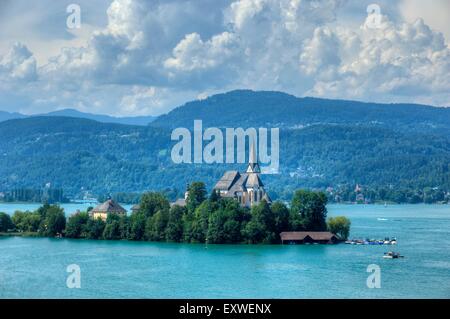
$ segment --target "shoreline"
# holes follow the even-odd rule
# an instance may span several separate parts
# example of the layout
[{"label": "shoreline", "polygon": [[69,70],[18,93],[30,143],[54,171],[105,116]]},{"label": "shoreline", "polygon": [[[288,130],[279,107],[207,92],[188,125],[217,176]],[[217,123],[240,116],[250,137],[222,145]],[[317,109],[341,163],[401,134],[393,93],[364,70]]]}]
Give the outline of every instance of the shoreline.
[{"label": "shoreline", "polygon": [[[372,206],[382,206],[386,204],[383,202],[365,203],[347,202],[329,202],[328,205],[334,205],[363,206],[367,205]],[[411,205],[450,205],[450,203],[440,202],[427,203],[423,202],[417,203],[409,203],[405,202],[403,203],[387,202],[386,205],[388,206]],[[15,205],[44,205],[40,202],[4,202],[0,201],[0,205],[10,205],[8,204]],[[89,203],[77,202],[65,202],[61,203],[53,203],[50,205],[70,205],[70,204],[74,205],[95,204],[90,202]],[[119,204],[124,205],[136,205],[133,203],[125,203],[119,202]]]},{"label": "shoreline", "polygon": [[340,244],[344,244],[346,240],[339,240],[334,243],[323,243],[293,244],[273,243],[248,243],[244,242],[236,243],[213,243],[191,242],[162,241],[141,240],[119,239],[104,239],[82,238],[56,237],[50,237],[41,235],[37,232],[0,232],[0,237],[11,237],[34,238],[61,239],[71,240],[78,241],[89,241],[112,242],[132,242],[155,243],[184,244],[203,245],[215,245],[219,246],[224,245],[232,245],[241,246],[239,245],[252,246],[264,245],[275,246],[311,246],[315,245],[326,246],[334,246]]}]

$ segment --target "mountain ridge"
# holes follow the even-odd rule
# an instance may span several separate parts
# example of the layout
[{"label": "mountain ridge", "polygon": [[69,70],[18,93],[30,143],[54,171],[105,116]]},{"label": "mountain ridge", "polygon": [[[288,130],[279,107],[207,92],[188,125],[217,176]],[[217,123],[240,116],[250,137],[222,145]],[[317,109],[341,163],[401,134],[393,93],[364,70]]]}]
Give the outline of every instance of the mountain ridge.
[{"label": "mountain ridge", "polygon": [[[274,96],[270,93],[245,93],[242,100],[239,91],[232,94],[205,100],[204,105],[199,101],[186,108],[182,106],[163,120],[159,119],[150,125],[144,126],[97,122],[93,120],[70,117],[31,117],[0,122],[0,192],[22,187],[38,188],[49,182],[56,187],[62,187],[68,195],[76,197],[86,191],[96,194],[108,194],[120,192],[141,192],[145,190],[162,190],[171,189],[182,195],[187,184],[195,180],[205,181],[209,190],[226,170],[243,170],[245,165],[235,164],[212,164],[208,165],[176,164],[171,160],[171,149],[175,142],[171,140],[172,127],[179,125],[185,128],[193,124],[193,119],[204,119],[204,128],[210,125],[224,123],[233,127],[259,127],[268,122],[276,123],[287,122],[280,126],[280,174],[262,176],[272,198],[284,198],[295,189],[304,187],[322,189],[347,185],[350,190],[356,183],[376,189],[381,187],[420,190],[426,187],[438,187],[450,192],[450,123],[445,122],[448,111],[443,111],[444,115],[427,108],[407,106],[394,117],[366,113],[367,107],[343,104],[347,114],[343,117],[338,106],[321,105],[317,108],[307,106],[301,117],[291,110],[295,107],[303,107],[295,97],[280,105],[283,111],[290,110],[288,115],[274,111],[268,115],[259,113],[254,110],[270,110],[283,95]],[[243,103],[229,110],[227,114],[222,109],[228,104],[237,104],[240,99]],[[398,116],[407,110],[406,120]],[[231,98],[226,104],[224,98]]]},{"label": "mountain ridge", "polygon": [[21,119],[25,118],[58,116],[80,118],[95,120],[95,121],[103,123],[112,123],[132,125],[136,125],[145,126],[151,122],[157,117],[151,116],[120,117],[111,116],[102,114],[96,114],[83,112],[73,109],[69,108],[40,114],[32,115],[26,115],[19,113],[15,112],[9,113],[11,112],[0,111],[0,122],[1,122],[13,119]]},{"label": "mountain ridge", "polygon": [[188,102],[157,118],[150,125],[170,128],[183,127],[187,120],[192,124],[194,119],[202,119],[204,126],[234,127],[238,115],[240,124],[244,126],[272,126],[292,127],[317,123],[350,123],[387,122],[391,123],[390,127],[398,126],[409,129],[419,124],[420,128],[425,129],[430,126],[450,132],[450,108],[429,106],[418,104],[389,104],[327,99],[308,97],[299,98],[282,92],[269,91],[236,90],[225,93],[214,95],[206,99]]}]

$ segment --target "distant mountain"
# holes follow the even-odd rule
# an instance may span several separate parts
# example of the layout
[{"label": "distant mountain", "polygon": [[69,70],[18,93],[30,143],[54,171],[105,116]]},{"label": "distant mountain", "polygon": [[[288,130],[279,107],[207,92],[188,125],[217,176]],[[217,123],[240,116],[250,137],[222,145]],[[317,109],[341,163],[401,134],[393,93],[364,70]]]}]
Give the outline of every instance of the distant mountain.
[{"label": "distant mountain", "polygon": [[27,117],[24,115],[19,113],[13,112],[13,113],[2,111],[0,111],[0,122],[12,119],[15,119]]},{"label": "distant mountain", "polygon": [[104,123],[112,123],[132,125],[136,125],[145,126],[151,122],[157,117],[149,116],[123,117],[116,117],[105,115],[86,113],[73,109],[65,109],[61,110],[30,116],[18,113],[12,113],[0,111],[0,122],[12,119],[17,119],[29,117],[50,116],[60,116],[80,118],[93,120]]},{"label": "distant mountain", "polygon": [[[141,192],[145,190],[171,190],[182,195],[187,183],[198,180],[205,181],[209,190],[227,169],[245,170],[244,164],[173,164],[171,157],[171,129],[148,126],[135,126],[98,122],[86,119],[67,117],[33,117],[23,119],[10,120],[0,123],[0,192],[18,188],[39,188],[50,182],[53,187],[62,187],[67,195],[77,196],[87,189],[96,195],[123,192]],[[376,189],[383,188],[396,190],[409,189],[440,188],[450,192],[450,135],[396,131],[382,125],[364,124],[316,124],[300,129],[280,129],[280,175],[263,175],[263,180],[272,198],[287,198],[294,189],[305,187],[325,189],[330,186],[336,188],[347,184],[352,191],[356,183]]]},{"label": "distant mountain", "polygon": [[99,122],[106,123],[112,123],[134,125],[139,125],[143,126],[147,125],[155,119],[155,117],[151,116],[122,117],[116,117],[105,115],[94,114],[81,112],[77,110],[73,109],[65,109],[51,112],[39,115],[40,116],[60,116],[81,118],[94,120]]},{"label": "distant mountain", "polygon": [[450,108],[435,107],[415,104],[392,104],[366,103],[353,101],[312,98],[300,98],[281,92],[263,91],[238,90],[215,95],[206,99],[189,102],[156,119],[151,125],[170,128],[192,126],[195,119],[202,119],[204,127],[210,126],[221,127],[271,127],[296,128],[314,124],[370,124],[388,127],[395,130],[402,129],[413,131],[442,132],[450,133]]}]

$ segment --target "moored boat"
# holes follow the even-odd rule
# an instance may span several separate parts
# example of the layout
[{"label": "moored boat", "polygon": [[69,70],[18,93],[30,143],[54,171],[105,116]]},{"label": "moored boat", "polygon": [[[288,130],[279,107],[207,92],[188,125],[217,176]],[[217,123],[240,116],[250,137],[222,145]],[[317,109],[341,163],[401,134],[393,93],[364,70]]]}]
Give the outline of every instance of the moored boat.
[{"label": "moored boat", "polygon": [[388,253],[384,253],[383,258],[390,259],[394,259],[401,258],[405,257],[402,255],[401,256],[399,252],[386,252]]}]

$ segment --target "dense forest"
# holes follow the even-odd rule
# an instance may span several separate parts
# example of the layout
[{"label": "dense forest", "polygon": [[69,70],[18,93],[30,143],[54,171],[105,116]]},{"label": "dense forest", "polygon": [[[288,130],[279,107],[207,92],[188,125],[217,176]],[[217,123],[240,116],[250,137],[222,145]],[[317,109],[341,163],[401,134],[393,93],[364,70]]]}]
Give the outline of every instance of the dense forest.
[{"label": "dense forest", "polygon": [[[295,189],[308,188],[327,191],[329,201],[358,201],[364,198],[364,202],[386,201],[399,202],[447,202],[450,196],[450,109],[405,104],[391,105],[305,98],[301,99],[278,92],[233,91],[229,93],[213,96],[205,100],[188,103],[157,119],[147,127],[96,122],[91,120],[67,117],[36,117],[11,120],[0,123],[0,192],[5,193],[22,188],[40,190],[49,182],[55,188],[62,189],[68,198],[81,198],[86,192],[102,199],[108,196],[123,198],[125,202],[135,203],[145,191],[162,191],[172,200],[184,194],[187,184],[198,179],[204,180],[209,191],[225,171],[231,169],[244,170],[246,164],[173,164],[170,155],[172,146],[171,131],[174,126],[190,127],[195,119],[203,119],[204,128],[211,125],[237,127],[280,127],[280,174],[261,176],[272,199],[290,200]],[[356,185],[362,186],[361,195],[354,191]]]},{"label": "dense forest", "polygon": [[278,201],[270,205],[265,200],[250,209],[229,198],[222,198],[214,191],[208,198],[205,186],[202,182],[195,182],[188,186],[189,194],[186,201],[186,206],[170,205],[168,199],[161,193],[145,193],[141,198],[139,211],[133,212],[130,216],[109,214],[106,220],[90,218],[89,212],[78,212],[66,219],[64,212],[59,206],[46,204],[34,212],[17,212],[11,217],[0,212],[0,232],[18,232],[50,237],[63,236],[70,238],[104,239],[111,240],[118,239],[218,244],[243,243],[255,244],[259,243],[272,244],[280,243],[280,233],[284,231],[332,231],[342,240],[347,239],[350,231],[350,220],[341,216],[327,220],[326,197],[325,193],[302,190],[295,191],[290,208]]}]

